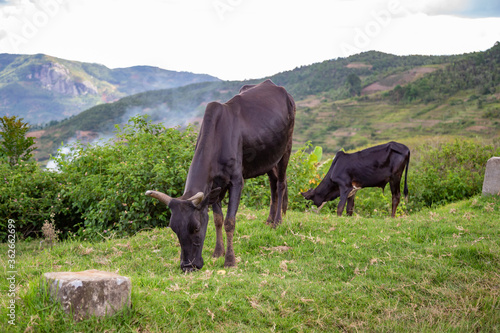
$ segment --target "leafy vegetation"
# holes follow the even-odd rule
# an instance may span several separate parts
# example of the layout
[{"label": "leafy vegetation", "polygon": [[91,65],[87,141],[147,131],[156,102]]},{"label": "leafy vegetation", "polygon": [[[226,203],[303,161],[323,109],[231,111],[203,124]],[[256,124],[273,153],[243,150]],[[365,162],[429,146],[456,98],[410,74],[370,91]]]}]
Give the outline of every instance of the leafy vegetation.
[{"label": "leafy vegetation", "polygon": [[[238,267],[225,270],[223,258],[209,260],[215,245],[215,227],[209,223],[204,249],[205,267],[200,271],[185,275],[179,268],[180,249],[175,235],[168,227],[138,232],[134,237],[97,242],[65,240],[57,243],[51,248],[32,241],[16,243],[17,284],[16,301],[16,326],[6,324],[8,297],[0,298],[0,318],[4,332],[90,332],[94,331],[141,332],[263,332],[267,331],[286,332],[324,331],[335,332],[419,332],[468,331],[495,332],[500,329],[500,295],[498,291],[500,263],[499,224],[500,202],[498,197],[474,198],[396,219],[386,218],[338,217],[330,215],[289,211],[282,225],[275,230],[265,225],[267,210],[241,209],[238,214],[234,241]],[[81,271],[91,268],[114,272],[132,278],[132,308],[112,317],[75,322],[51,301],[42,283],[42,273],[56,271]],[[0,288],[7,291],[9,281],[1,279]],[[0,252],[7,253],[7,244],[0,244]],[[0,257],[0,264],[6,265],[6,255]]]},{"label": "leafy vegetation", "polygon": [[413,205],[409,206],[417,208],[418,205],[430,207],[437,206],[470,197],[481,192],[483,183],[486,163],[492,156],[500,156],[500,147],[494,147],[490,145],[483,145],[475,143],[472,141],[459,141],[457,140],[452,143],[442,144],[432,147],[427,144],[419,147],[421,156],[410,178],[411,184],[425,184],[425,186],[414,186],[412,198]]},{"label": "leafy vegetation", "polygon": [[32,153],[36,148],[34,145],[34,139],[31,137],[26,137],[26,133],[30,130],[30,126],[26,123],[23,122],[23,118],[18,118],[15,116],[9,117],[5,116],[0,118],[0,135],[2,139],[0,142],[0,158],[5,156],[8,160],[11,166],[15,165],[19,160],[25,161],[33,157]]},{"label": "leafy vegetation", "polygon": [[173,196],[180,196],[183,190],[188,168],[191,161],[196,140],[196,134],[190,126],[183,131],[152,124],[142,117],[135,117],[123,128],[117,127],[116,139],[88,147],[76,144],[70,154],[64,154],[56,160],[61,173],[65,175],[65,182],[60,191],[62,200],[69,202],[80,220],[78,234],[83,238],[91,238],[112,233],[121,236],[132,234],[143,228],[150,228],[168,224],[169,211],[163,206],[152,200],[148,200],[144,193],[149,189],[163,190]]},{"label": "leafy vegetation", "polygon": [[56,219],[58,228],[66,233],[70,228],[63,225],[71,226],[75,223],[77,219],[69,205],[64,205],[61,200],[60,195],[61,186],[64,179],[63,175],[58,173],[52,173],[43,171],[34,161],[26,161],[13,166],[7,163],[0,163],[0,239],[3,243],[7,236],[7,227],[8,219],[14,219],[16,222],[16,231],[24,237],[36,236],[43,226],[44,221],[49,220],[51,213],[57,213]]}]

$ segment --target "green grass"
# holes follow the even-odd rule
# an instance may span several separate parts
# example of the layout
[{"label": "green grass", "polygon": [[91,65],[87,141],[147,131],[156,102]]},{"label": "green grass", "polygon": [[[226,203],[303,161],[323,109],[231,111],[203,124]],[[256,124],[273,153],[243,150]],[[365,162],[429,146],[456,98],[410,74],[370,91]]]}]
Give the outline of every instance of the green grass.
[{"label": "green grass", "polygon": [[[288,212],[283,224],[275,230],[263,224],[268,212],[242,208],[238,214],[235,237],[235,248],[238,264],[236,268],[223,268],[223,258],[211,259],[215,241],[214,226],[210,223],[203,253],[205,265],[201,271],[185,275],[179,268],[180,248],[175,234],[168,228],[148,230],[126,239],[111,239],[96,243],[72,241],[60,242],[50,249],[36,242],[19,241],[16,245],[16,261],[18,273],[17,326],[8,325],[6,313],[7,297],[1,299],[0,322],[5,332],[181,332],[194,331],[227,332],[304,332],[308,331],[349,332],[464,332],[477,331],[492,332],[500,330],[500,198],[476,198],[394,219],[388,218],[337,217],[327,214]],[[52,303],[40,283],[43,272],[80,270],[97,269],[116,272],[132,279],[132,309],[106,319],[95,318],[75,323]],[[0,244],[2,268],[7,266],[7,245]],[[5,278],[0,283],[1,291],[9,289]]]}]

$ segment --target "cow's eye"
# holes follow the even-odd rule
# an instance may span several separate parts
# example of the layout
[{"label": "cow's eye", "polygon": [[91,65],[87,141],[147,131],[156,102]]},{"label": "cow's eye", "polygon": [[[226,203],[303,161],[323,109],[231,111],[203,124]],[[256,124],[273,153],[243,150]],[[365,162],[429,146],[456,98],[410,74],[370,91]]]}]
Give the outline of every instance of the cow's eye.
[{"label": "cow's eye", "polygon": [[191,233],[198,233],[200,231],[200,227],[201,227],[199,223],[194,223],[190,224],[190,225],[189,229]]}]

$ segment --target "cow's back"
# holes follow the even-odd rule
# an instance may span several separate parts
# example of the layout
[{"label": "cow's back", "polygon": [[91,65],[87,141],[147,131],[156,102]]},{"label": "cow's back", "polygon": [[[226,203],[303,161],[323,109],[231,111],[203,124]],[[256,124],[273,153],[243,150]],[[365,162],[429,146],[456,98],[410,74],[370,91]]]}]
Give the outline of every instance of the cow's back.
[{"label": "cow's back", "polygon": [[283,87],[277,86],[269,80],[260,84],[252,87],[246,86],[241,93],[226,103],[235,118],[234,123],[240,136],[241,144],[243,171],[245,178],[252,178],[267,172],[280,161],[290,142],[293,131],[295,111],[295,105],[293,99]]},{"label": "cow's back", "polygon": [[363,184],[363,187],[384,187],[396,170],[402,170],[408,154],[409,150],[405,145],[395,142],[391,142],[365,149],[354,153],[349,154],[342,152],[338,152],[336,156],[331,168],[328,173],[331,179],[338,182],[341,175],[347,175],[349,180],[358,183]]}]

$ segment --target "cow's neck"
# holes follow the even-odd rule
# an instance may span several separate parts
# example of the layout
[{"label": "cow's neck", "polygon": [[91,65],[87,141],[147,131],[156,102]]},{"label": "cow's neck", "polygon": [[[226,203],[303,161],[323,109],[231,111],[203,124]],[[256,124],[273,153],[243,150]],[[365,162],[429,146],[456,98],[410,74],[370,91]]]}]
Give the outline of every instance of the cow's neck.
[{"label": "cow's neck", "polygon": [[220,121],[224,113],[224,105],[214,102],[207,106],[200,131],[192,162],[188,174],[184,194],[184,196],[193,195],[199,192],[203,192],[206,196],[210,192],[214,184],[220,187],[224,187],[228,184],[226,180],[221,180],[220,173],[221,169],[219,165],[221,159],[222,147],[232,142],[231,138],[227,137],[230,129],[223,126]]},{"label": "cow's neck", "polygon": [[211,168],[208,160],[208,156],[210,153],[201,149],[196,149],[187,177],[184,193],[183,197],[188,197],[193,195],[199,192],[206,194],[210,191],[212,184],[213,180],[213,176],[211,174]]}]

